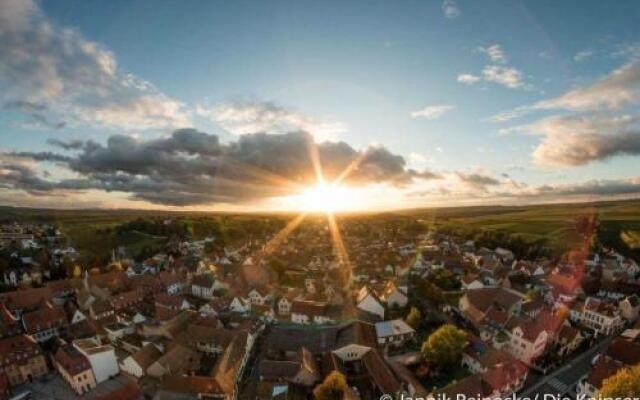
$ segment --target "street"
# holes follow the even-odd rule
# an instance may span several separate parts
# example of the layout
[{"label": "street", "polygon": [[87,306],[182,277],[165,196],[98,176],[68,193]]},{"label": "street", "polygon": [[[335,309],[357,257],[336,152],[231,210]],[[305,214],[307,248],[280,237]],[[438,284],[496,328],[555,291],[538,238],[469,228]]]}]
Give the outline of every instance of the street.
[{"label": "street", "polygon": [[518,398],[527,398],[537,394],[569,395],[574,398],[576,397],[575,391],[578,380],[589,372],[591,368],[591,359],[606,348],[614,337],[609,337],[604,340],[595,346],[578,355],[572,360],[566,363],[561,367],[552,373],[543,377],[532,386],[524,389],[518,394]]}]

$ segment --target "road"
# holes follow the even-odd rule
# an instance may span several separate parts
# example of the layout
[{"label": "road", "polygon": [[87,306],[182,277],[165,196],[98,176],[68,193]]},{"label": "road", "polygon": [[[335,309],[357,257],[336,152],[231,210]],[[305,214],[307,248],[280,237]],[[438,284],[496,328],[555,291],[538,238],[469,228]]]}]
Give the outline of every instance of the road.
[{"label": "road", "polygon": [[525,389],[518,394],[518,398],[529,398],[533,395],[538,394],[570,395],[574,399],[576,396],[575,389],[578,381],[591,370],[591,359],[597,354],[604,351],[614,337],[609,337],[590,349],[579,355],[549,375],[545,376],[530,387]]}]

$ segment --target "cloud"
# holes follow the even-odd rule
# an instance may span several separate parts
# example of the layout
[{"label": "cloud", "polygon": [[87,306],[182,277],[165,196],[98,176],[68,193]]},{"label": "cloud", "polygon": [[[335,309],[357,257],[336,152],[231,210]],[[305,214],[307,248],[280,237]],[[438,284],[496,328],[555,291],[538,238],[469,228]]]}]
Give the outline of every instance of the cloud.
[{"label": "cloud", "polygon": [[476,83],[480,81],[481,77],[471,74],[466,73],[462,74],[457,75],[457,81],[464,84],[471,85]]},{"label": "cloud", "polygon": [[[133,129],[156,128],[187,125],[189,121],[184,105],[160,92],[152,85],[120,70],[113,54],[96,43],[88,40],[72,29],[56,26],[42,12],[33,0],[0,2],[0,80],[4,83],[6,104],[26,106],[37,104],[45,108],[31,112],[47,109],[75,122]],[[49,122],[39,116],[35,121],[46,126]]]},{"label": "cloud", "polygon": [[489,120],[495,122],[503,122],[537,110],[570,111],[570,114],[547,117],[530,124],[500,129],[501,133],[521,132],[544,136],[533,152],[533,158],[536,163],[544,165],[569,166],[582,166],[592,162],[605,160],[618,156],[640,156],[640,115],[636,112],[625,112],[630,107],[640,105],[640,62],[632,62],[626,64],[590,85],[575,88],[557,97],[540,101],[528,106],[523,106],[494,115]]},{"label": "cloud", "polygon": [[483,191],[483,192],[488,190],[487,188],[491,186],[495,186],[500,185],[500,181],[492,176],[482,173],[472,173],[456,172],[455,174],[459,181],[465,185],[477,190]]},{"label": "cloud", "polygon": [[636,194],[640,194],[640,176],[633,178],[611,179],[587,180],[589,181],[579,183],[562,185],[546,185],[540,186],[535,189],[536,195],[574,196],[614,196]]},{"label": "cloud", "polygon": [[563,135],[549,135],[545,137],[535,150],[533,154],[534,160],[541,164],[545,164],[565,166],[578,166],[587,164],[594,161],[606,160],[615,156],[626,155],[640,156],[640,130],[612,135],[602,134],[578,134],[574,133]]},{"label": "cloud", "polygon": [[442,104],[444,105],[439,105],[427,106],[423,109],[411,112],[411,116],[414,118],[425,118],[431,120],[437,119],[449,112],[454,110],[456,107],[452,105]]},{"label": "cloud", "polygon": [[30,192],[35,190],[52,192],[96,190],[127,193],[130,198],[156,204],[181,206],[223,203],[245,203],[296,193],[315,181],[315,172],[309,156],[310,146],[316,146],[325,177],[329,180],[336,179],[347,166],[357,161],[351,173],[343,181],[350,185],[363,186],[380,183],[401,187],[417,180],[439,179],[439,174],[424,170],[420,171],[409,168],[404,158],[381,147],[370,147],[360,152],[344,142],[327,142],[316,144],[310,134],[299,132],[272,135],[263,133],[242,135],[236,140],[222,145],[217,136],[190,129],[181,129],[164,138],[144,140],[122,135],[112,135],[104,145],[91,141],[49,141],[53,145],[73,155],[50,152],[22,152],[5,155],[14,160],[28,160],[34,162],[53,162],[68,169],[76,177],[54,181],[35,177],[27,171],[12,168],[6,176],[0,176],[0,183],[3,187]]},{"label": "cloud", "polygon": [[544,136],[532,154],[535,162],[542,165],[573,166],[584,165],[594,161],[606,160],[615,156],[640,154],[640,114],[634,114],[612,115],[608,113],[591,113],[548,117],[527,125],[518,126],[503,130],[507,133],[516,132]]},{"label": "cloud", "polygon": [[623,66],[595,83],[589,86],[574,89],[558,97],[546,100],[537,103],[532,107],[535,109],[560,109],[582,111],[598,110],[604,108],[612,110],[619,110],[624,107],[633,104],[637,104],[640,100],[640,62],[633,62]]},{"label": "cloud", "polygon": [[492,62],[497,63],[506,63],[507,61],[506,55],[502,47],[498,44],[494,44],[486,47],[479,47],[478,50],[482,53],[486,54]]},{"label": "cloud", "polygon": [[479,52],[485,54],[488,58],[490,63],[484,66],[479,75],[468,73],[459,74],[457,77],[458,82],[468,85],[472,85],[482,81],[489,82],[501,85],[511,89],[519,89],[528,87],[524,82],[524,78],[522,72],[516,68],[508,65],[508,61],[506,53],[499,44],[494,44],[484,47],[478,47]]},{"label": "cloud", "polygon": [[594,53],[593,51],[587,50],[582,50],[584,51],[580,51],[574,55],[573,60],[577,62],[581,62],[586,60],[592,57]]},{"label": "cloud", "polygon": [[496,65],[486,65],[482,71],[482,75],[484,80],[502,85],[514,89],[523,87],[523,80],[522,73],[515,68]]},{"label": "cloud", "polygon": [[454,19],[458,18],[461,14],[462,13],[456,2],[453,0],[445,0],[442,4],[442,11],[446,18],[450,19]]},{"label": "cloud", "polygon": [[196,111],[198,115],[210,118],[231,133],[238,135],[261,132],[283,133],[298,130],[309,132],[318,140],[335,140],[348,129],[343,122],[324,121],[314,117],[297,112],[292,111],[271,102],[249,102],[247,103],[224,104],[208,108],[200,106]]},{"label": "cloud", "polygon": [[492,122],[504,122],[540,110],[564,110],[581,112],[606,110],[613,111],[619,111],[625,107],[640,104],[640,60],[626,64],[590,85],[573,89],[557,97],[540,101],[530,105],[521,106],[511,110],[503,111],[489,118]]}]

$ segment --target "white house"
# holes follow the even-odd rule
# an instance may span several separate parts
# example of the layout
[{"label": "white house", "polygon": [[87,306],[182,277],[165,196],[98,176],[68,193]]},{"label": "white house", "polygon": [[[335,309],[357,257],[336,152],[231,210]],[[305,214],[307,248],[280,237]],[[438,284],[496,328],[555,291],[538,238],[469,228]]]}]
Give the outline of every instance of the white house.
[{"label": "white house", "polygon": [[385,309],[377,295],[365,285],[358,293],[356,301],[358,309],[377,315],[382,319],[384,319]]},{"label": "white house", "polygon": [[624,321],[622,320],[620,310],[614,306],[596,298],[588,297],[585,303],[582,315],[582,322],[586,325],[591,328],[599,335],[609,335],[621,329],[624,325]]},{"label": "white house", "polygon": [[389,344],[399,346],[414,338],[415,336],[415,330],[402,319],[397,319],[395,320],[379,322],[375,324],[375,328],[379,344],[384,345]]},{"label": "white house", "polygon": [[247,294],[246,298],[248,299],[249,303],[259,305],[264,305],[272,300],[273,298],[272,294],[261,289],[253,288]]},{"label": "white house", "polygon": [[249,312],[251,308],[251,304],[240,297],[234,297],[229,306],[229,310],[232,312],[239,313],[245,313]]},{"label": "white house", "polygon": [[73,346],[88,358],[95,376],[96,382],[98,384],[118,375],[120,371],[115,353],[115,349],[109,345],[100,345],[94,341],[89,339],[82,339],[73,341]]},{"label": "white house", "polygon": [[288,292],[277,301],[277,309],[279,315],[290,315],[292,305],[294,301],[302,299],[302,295],[296,290],[292,290]]},{"label": "white house", "polygon": [[386,303],[388,307],[392,307],[396,306],[401,308],[405,307],[408,303],[407,288],[403,286],[399,287],[393,282],[389,282],[385,288],[380,298],[380,299]]},{"label": "white house", "polygon": [[297,300],[293,302],[291,309],[291,322],[299,324],[324,324],[334,321],[329,314],[327,304],[322,302],[304,301]]},{"label": "white house", "polygon": [[125,358],[120,364],[120,369],[138,378],[145,376],[147,368],[162,356],[162,354],[155,345],[149,343],[135,353]]},{"label": "white house", "polygon": [[638,318],[640,314],[640,298],[635,294],[631,296],[628,296],[623,300],[619,303],[619,307],[622,317],[631,322],[635,322]]}]

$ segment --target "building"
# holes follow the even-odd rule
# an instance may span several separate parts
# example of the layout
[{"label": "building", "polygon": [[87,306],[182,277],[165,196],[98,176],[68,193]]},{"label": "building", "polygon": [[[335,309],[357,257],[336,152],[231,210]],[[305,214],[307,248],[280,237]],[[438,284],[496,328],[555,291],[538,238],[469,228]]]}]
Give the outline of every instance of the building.
[{"label": "building", "polygon": [[82,354],[87,358],[95,376],[95,379],[98,384],[118,375],[119,373],[119,368],[116,357],[114,348],[109,345],[98,345],[95,341],[88,339],[82,339],[73,341],[73,346]]},{"label": "building", "polygon": [[148,343],[143,348],[124,359],[120,364],[120,369],[125,372],[135,377],[139,378],[145,375],[148,368],[163,355],[154,344]]},{"label": "building", "polygon": [[48,303],[39,308],[38,310],[26,313],[22,316],[22,320],[25,332],[33,337],[39,343],[47,341],[53,337],[57,337],[61,329],[67,326],[68,322],[66,314],[64,310],[61,306],[53,306]]},{"label": "building", "polygon": [[88,392],[97,386],[96,381],[89,360],[72,345],[67,344],[59,347],[53,358],[53,361],[57,370],[65,381],[66,381],[79,396]]},{"label": "building", "polygon": [[186,284],[186,280],[182,275],[178,273],[174,270],[170,271],[162,271],[159,275],[159,279],[162,285],[165,289],[167,294],[174,295],[180,293]]},{"label": "building", "polygon": [[358,293],[356,300],[357,308],[368,313],[376,315],[381,319],[384,319],[385,309],[382,302],[375,292],[365,285]]},{"label": "building", "polygon": [[20,335],[0,340],[0,365],[7,376],[11,386],[15,386],[32,380],[40,376],[45,375],[48,371],[46,360],[40,348],[34,339],[27,335]]},{"label": "building", "polygon": [[215,279],[209,274],[202,274],[194,277],[191,284],[192,293],[194,296],[206,299],[210,299],[214,297],[214,292],[216,288]]},{"label": "building", "polygon": [[291,309],[291,322],[298,324],[323,324],[335,321],[335,319],[331,312],[331,308],[327,303],[319,302],[297,300],[293,302]]},{"label": "building", "polygon": [[640,315],[640,297],[635,294],[634,295],[628,296],[619,303],[619,307],[622,317],[628,321],[633,323],[637,320]]},{"label": "building", "polygon": [[561,327],[561,320],[549,311],[543,311],[535,318],[524,316],[516,317],[510,320],[507,327],[508,342],[504,348],[513,356],[524,363],[530,365],[546,351],[548,345],[554,341]]},{"label": "building", "polygon": [[399,287],[393,282],[389,282],[385,287],[380,297],[381,300],[386,303],[387,307],[396,307],[403,308],[408,304],[408,300],[407,289],[405,286]]},{"label": "building", "polygon": [[579,381],[576,390],[578,398],[598,398],[599,392],[602,387],[602,383],[608,378],[614,375],[623,368],[631,367],[640,363],[640,343],[626,340],[621,338],[617,338],[612,341],[604,354],[600,355],[587,377]]},{"label": "building", "polygon": [[379,322],[375,324],[375,328],[379,345],[387,345],[400,346],[411,340],[415,337],[415,330],[402,319],[397,319],[395,320]]},{"label": "building", "polygon": [[596,298],[589,297],[585,302],[582,314],[582,322],[586,325],[594,330],[597,335],[609,335],[621,329],[624,325],[624,321],[622,320],[620,310],[613,305]]}]

